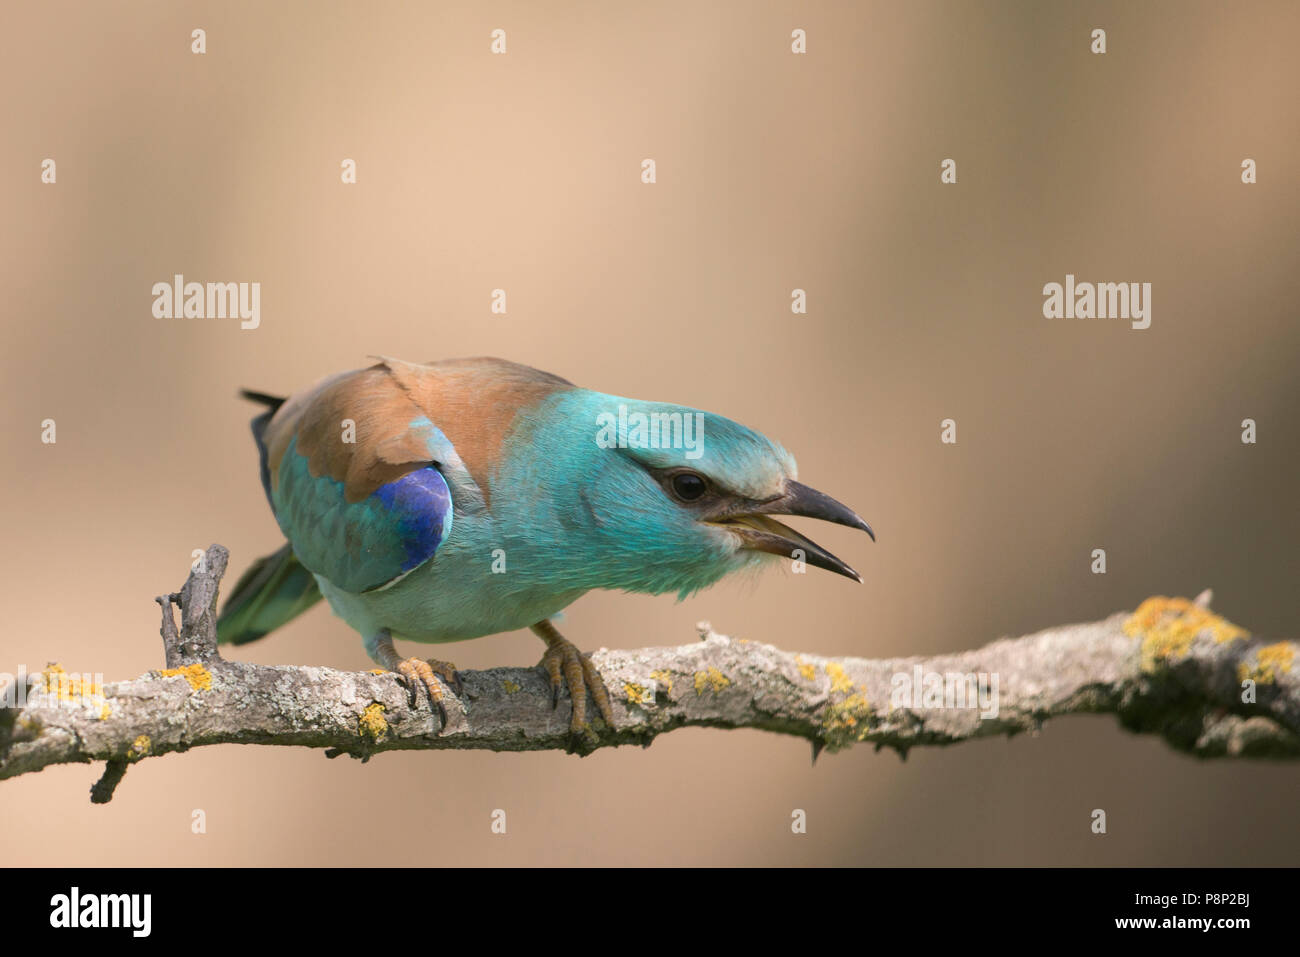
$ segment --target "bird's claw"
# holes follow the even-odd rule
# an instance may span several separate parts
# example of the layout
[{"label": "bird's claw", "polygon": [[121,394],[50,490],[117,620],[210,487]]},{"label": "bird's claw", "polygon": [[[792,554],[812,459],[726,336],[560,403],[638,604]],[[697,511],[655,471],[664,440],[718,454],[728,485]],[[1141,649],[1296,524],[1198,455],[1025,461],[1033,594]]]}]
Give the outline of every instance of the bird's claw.
[{"label": "bird's claw", "polygon": [[573,706],[570,728],[570,752],[581,749],[580,742],[594,744],[595,733],[586,718],[587,702],[590,697],[606,724],[613,727],[613,713],[608,693],[598,670],[592,662],[590,653],[584,653],[557,633],[553,638],[548,638],[548,647],[539,665],[547,674],[552,688],[552,707],[557,709],[562,687],[567,687]]},{"label": "bird's claw", "polygon": [[431,705],[439,713],[442,729],[446,729],[449,720],[445,700],[447,693],[443,688],[458,696],[462,691],[461,677],[453,664],[433,659],[428,660],[412,657],[398,662],[392,670],[400,676],[409,693],[409,704],[413,709],[417,703],[419,689],[423,688],[428,695]]}]

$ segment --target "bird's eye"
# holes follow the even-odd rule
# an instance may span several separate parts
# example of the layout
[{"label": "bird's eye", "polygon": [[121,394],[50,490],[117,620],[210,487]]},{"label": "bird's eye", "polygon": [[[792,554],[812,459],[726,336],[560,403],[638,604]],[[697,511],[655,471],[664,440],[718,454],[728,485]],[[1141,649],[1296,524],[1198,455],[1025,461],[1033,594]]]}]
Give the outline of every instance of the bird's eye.
[{"label": "bird's eye", "polygon": [[690,502],[700,499],[708,490],[708,483],[703,477],[693,472],[685,471],[674,474],[670,480],[670,487],[673,495],[683,502]]}]

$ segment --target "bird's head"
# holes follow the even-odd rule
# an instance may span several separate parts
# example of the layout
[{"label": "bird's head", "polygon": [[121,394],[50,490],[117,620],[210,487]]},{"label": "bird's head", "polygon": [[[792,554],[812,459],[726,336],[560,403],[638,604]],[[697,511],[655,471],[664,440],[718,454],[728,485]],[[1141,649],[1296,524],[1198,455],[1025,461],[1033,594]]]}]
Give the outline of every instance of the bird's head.
[{"label": "bird's head", "polygon": [[712,584],[725,575],[773,556],[802,561],[861,582],[861,577],[848,564],[778,519],[789,516],[819,519],[874,534],[868,524],[850,508],[798,480],[795,459],[778,443],[727,418],[682,406],[633,400],[577,390],[557,397],[545,444],[556,468],[545,470],[548,476],[577,477],[566,489],[545,480],[547,498],[558,505],[558,520],[567,527],[577,561],[602,577],[593,587],[687,594]]}]

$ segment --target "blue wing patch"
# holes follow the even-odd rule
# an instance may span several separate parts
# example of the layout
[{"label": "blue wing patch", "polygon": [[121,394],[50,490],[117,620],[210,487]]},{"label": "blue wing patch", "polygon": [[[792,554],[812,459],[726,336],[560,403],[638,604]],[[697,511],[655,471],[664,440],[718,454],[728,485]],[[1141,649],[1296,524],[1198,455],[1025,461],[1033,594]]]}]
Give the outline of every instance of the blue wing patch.
[{"label": "blue wing patch", "polygon": [[418,468],[385,485],[360,502],[346,503],[343,483],[325,475],[311,476],[306,458],[298,453],[294,438],[283,457],[272,499],[277,520],[303,565],[345,591],[358,593],[381,587],[428,560],[451,532],[453,510],[449,486],[436,467]]},{"label": "blue wing patch", "polygon": [[371,496],[381,501],[395,521],[396,530],[406,554],[401,571],[406,572],[428,560],[449,532],[452,514],[449,487],[441,473],[431,466],[407,474],[395,481],[381,487]]}]

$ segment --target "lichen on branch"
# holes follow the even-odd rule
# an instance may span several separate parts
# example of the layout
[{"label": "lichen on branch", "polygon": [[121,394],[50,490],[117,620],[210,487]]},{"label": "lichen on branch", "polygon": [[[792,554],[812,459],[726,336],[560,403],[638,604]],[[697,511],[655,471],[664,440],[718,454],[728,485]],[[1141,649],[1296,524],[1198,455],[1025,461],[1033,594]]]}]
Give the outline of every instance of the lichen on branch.
[{"label": "lichen on branch", "polygon": [[[1204,757],[1300,757],[1300,682],[1294,641],[1264,642],[1209,610],[1209,592],[1194,600],[1158,597],[1096,622],[1062,626],[948,655],[877,660],[825,657],[724,636],[701,624],[698,641],[675,647],[598,651],[592,655],[615,705],[612,727],[597,719],[581,741],[570,738],[568,697],[553,708],[550,685],[538,667],[461,672],[463,692],[450,700],[447,729],[422,696],[413,704],[397,676],[382,671],[349,672],[314,666],[268,666],[222,660],[214,640],[217,591],[229,554],[215,544],[193,568],[181,592],[160,597],[166,667],[126,682],[75,685],[54,665],[32,684],[46,691],[23,702],[0,701],[0,780],[63,763],[106,762],[106,771],[92,790],[92,801],[107,802],[131,763],[194,747],[226,743],[314,747],[363,759],[389,750],[487,749],[502,751],[596,748],[641,743],[679,727],[754,728],[805,738],[816,753],[866,743],[898,750],[1036,730],[1050,717],[1080,713],[1112,713],[1131,731],[1161,735],[1172,747]],[[181,607],[181,625],[175,623],[173,604]]]}]

